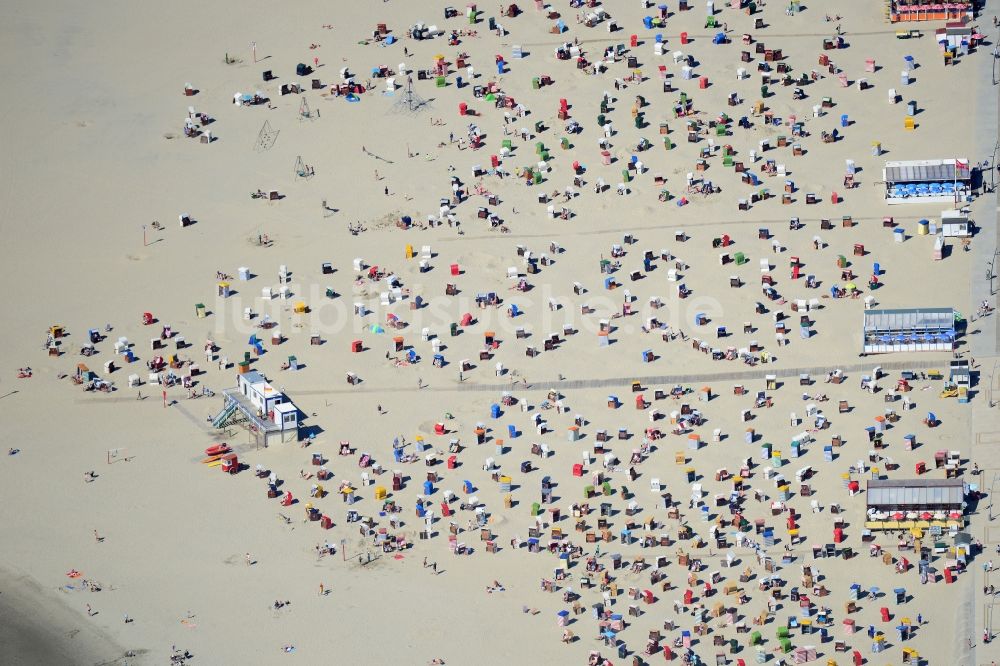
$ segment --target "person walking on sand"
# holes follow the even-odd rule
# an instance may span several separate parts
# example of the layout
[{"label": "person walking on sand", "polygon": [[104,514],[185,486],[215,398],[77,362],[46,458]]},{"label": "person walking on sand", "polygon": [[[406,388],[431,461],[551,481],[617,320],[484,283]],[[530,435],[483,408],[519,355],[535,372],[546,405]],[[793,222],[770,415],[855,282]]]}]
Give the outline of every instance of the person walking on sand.
[{"label": "person walking on sand", "polygon": [[245,559],[247,567],[251,566],[252,560],[251,556],[249,552],[248,551],[245,555]]},{"label": "person walking on sand", "polygon": [[86,611],[88,615],[89,616],[93,616],[93,612],[90,604],[86,604]]},{"label": "person walking on sand", "polygon": [[319,596],[323,596],[325,592],[325,588],[323,583],[319,583]]}]

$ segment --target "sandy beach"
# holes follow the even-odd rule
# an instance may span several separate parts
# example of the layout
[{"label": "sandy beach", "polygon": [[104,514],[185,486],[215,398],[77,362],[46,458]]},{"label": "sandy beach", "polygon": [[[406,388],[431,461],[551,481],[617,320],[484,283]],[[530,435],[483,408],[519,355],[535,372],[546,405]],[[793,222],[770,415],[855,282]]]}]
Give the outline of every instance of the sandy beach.
[{"label": "sandy beach", "polygon": [[[946,67],[933,33],[945,23],[889,24],[881,5],[847,0],[826,21],[824,6],[715,6],[716,27],[707,27],[704,1],[683,12],[670,1],[665,27],[643,27],[660,9],[633,2],[603,6],[611,16],[588,28],[586,6],[480,6],[475,23],[438,3],[391,0],[332,7],[318,3],[139,6],[115,1],[78,9],[49,1],[11,8],[0,37],[16,61],[6,72],[0,265],[10,336],[0,369],[0,404],[6,411],[0,490],[6,535],[0,542],[0,651],[11,664],[427,663],[714,663],[904,663],[989,664],[995,657],[990,563],[1000,555],[991,502],[999,434],[995,282],[997,97],[994,87],[995,7],[969,21],[985,39]],[[889,160],[967,160],[971,176],[970,239],[948,238],[940,261],[921,225],[955,204],[887,204],[883,170]],[[964,517],[904,518],[924,528],[866,531],[869,480],[947,479],[964,480]],[[864,312],[874,308],[954,308],[959,332],[954,350],[862,355]],[[244,365],[295,404],[300,427],[264,442],[252,412],[219,420]],[[971,363],[970,400],[944,397],[950,361]],[[226,474],[205,450],[222,441],[239,457],[238,474]],[[954,470],[934,466],[938,451],[954,452]],[[554,54],[579,48],[587,66]],[[414,39],[418,22],[444,33]],[[930,549],[925,569],[913,540]],[[823,49],[840,30],[844,48]],[[856,186],[844,187],[850,160]]]},{"label": "sandy beach", "polygon": [[3,593],[0,597],[0,617],[3,626],[0,642],[3,646],[7,663],[22,665],[65,663],[95,663],[108,662],[124,656],[127,651],[117,646],[89,621],[89,616],[82,617],[52,593],[25,575],[3,572]]}]

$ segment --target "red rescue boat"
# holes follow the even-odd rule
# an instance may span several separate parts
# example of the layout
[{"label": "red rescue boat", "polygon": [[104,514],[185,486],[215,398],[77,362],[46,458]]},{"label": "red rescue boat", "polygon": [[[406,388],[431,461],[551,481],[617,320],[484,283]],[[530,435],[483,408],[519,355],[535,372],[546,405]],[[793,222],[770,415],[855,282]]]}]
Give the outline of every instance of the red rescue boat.
[{"label": "red rescue boat", "polygon": [[225,443],[217,443],[210,447],[205,450],[205,454],[208,456],[213,456],[222,455],[230,452],[231,448]]}]

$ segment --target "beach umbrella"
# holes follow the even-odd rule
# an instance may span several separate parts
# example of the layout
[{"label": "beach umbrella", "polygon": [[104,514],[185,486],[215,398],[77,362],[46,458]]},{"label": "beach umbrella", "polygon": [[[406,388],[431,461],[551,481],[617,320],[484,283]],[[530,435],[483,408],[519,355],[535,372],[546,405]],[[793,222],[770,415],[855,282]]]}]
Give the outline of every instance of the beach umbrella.
[{"label": "beach umbrella", "polygon": [[929,512],[926,511],[919,515],[922,520],[929,520],[932,518],[932,514]]},{"label": "beach umbrella", "polygon": [[892,518],[895,520],[901,520],[904,518],[904,514],[901,512],[897,512],[892,513]]}]

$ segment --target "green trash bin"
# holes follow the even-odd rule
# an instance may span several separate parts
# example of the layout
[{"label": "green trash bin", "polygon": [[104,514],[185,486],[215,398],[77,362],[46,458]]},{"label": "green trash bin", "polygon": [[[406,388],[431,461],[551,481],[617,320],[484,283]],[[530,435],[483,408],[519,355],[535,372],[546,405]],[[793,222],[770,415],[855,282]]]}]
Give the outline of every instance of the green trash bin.
[{"label": "green trash bin", "polygon": [[674,145],[669,137],[664,137],[663,140],[664,147],[666,150],[670,150],[675,147],[674,146]]},{"label": "green trash bin", "polygon": [[539,503],[536,502],[531,505],[531,516],[533,517],[538,516],[541,512],[541,507]]},{"label": "green trash bin", "polygon": [[540,78],[538,77],[533,77],[532,82],[532,88],[536,90],[540,88]]}]

